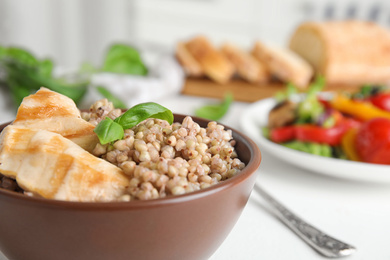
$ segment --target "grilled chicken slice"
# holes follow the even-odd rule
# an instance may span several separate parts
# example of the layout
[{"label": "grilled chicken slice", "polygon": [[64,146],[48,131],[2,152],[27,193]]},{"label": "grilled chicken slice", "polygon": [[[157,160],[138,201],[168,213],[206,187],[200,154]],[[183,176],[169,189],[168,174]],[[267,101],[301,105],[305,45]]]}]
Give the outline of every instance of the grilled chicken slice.
[{"label": "grilled chicken slice", "polygon": [[100,202],[121,200],[129,183],[129,180],[120,168],[104,160],[94,156],[70,140],[58,134],[44,130],[36,130],[14,125],[9,125],[3,131],[0,136],[0,172],[6,176],[16,179],[19,186],[25,190],[42,197],[50,199],[73,201],[77,201]]},{"label": "grilled chicken slice", "polygon": [[94,149],[98,141],[97,135],[93,132],[95,126],[87,122],[81,118],[80,112],[73,100],[63,95],[45,88],[40,88],[36,93],[24,98],[18,110],[16,118],[13,123],[14,125],[23,126],[33,129],[41,129],[57,133],[71,140],[86,150],[90,152]]}]

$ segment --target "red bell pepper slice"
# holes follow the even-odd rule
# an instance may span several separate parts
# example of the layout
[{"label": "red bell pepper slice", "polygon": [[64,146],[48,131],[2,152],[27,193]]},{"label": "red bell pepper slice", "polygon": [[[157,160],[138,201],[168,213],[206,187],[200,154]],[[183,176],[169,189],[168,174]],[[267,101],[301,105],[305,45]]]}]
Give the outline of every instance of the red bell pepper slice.
[{"label": "red bell pepper slice", "polygon": [[300,125],[302,126],[297,126],[295,131],[296,135],[296,139],[305,142],[312,142],[324,144],[328,144],[334,146],[339,144],[343,135],[345,132],[345,127],[337,126],[329,128],[323,128],[318,126],[312,125]]},{"label": "red bell pepper slice", "polygon": [[270,131],[270,140],[272,140],[274,142],[281,143],[293,140],[294,138],[295,140],[295,126],[291,125],[292,126],[287,126],[275,128]]},{"label": "red bell pepper slice", "polygon": [[305,142],[312,142],[331,145],[331,146],[335,146],[340,144],[343,136],[350,128],[359,126],[361,122],[348,118],[344,118],[343,120],[333,127],[329,128],[325,128],[315,125],[308,124],[287,126],[278,128],[272,129],[270,133],[270,139],[275,142],[281,143],[293,140],[297,140]]}]

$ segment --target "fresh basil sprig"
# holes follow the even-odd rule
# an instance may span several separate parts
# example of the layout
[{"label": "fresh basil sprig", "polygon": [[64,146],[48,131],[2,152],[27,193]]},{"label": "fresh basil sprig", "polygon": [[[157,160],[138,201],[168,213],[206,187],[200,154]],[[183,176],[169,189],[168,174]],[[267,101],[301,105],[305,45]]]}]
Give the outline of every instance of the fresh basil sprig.
[{"label": "fresh basil sprig", "polygon": [[114,120],[107,118],[103,120],[95,127],[94,131],[97,135],[101,144],[105,144],[119,140],[123,138],[124,134],[124,130],[131,128],[148,118],[155,118],[164,120],[168,121],[169,125],[173,123],[173,116],[172,112],[168,109],[156,103],[152,102],[148,102],[146,103],[142,103],[134,106],[128,110],[123,114]]}]

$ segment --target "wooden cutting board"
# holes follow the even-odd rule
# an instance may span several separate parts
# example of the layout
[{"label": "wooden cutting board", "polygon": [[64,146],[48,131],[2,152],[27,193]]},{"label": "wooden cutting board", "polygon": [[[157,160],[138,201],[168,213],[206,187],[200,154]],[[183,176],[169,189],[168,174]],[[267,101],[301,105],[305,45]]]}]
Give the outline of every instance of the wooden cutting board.
[{"label": "wooden cutting board", "polygon": [[[266,98],[273,97],[277,91],[284,91],[286,84],[278,82],[273,82],[266,84],[252,84],[242,80],[238,79],[232,80],[226,84],[218,84],[206,78],[202,78],[196,79],[192,78],[188,78],[186,81],[181,93],[187,95],[206,97],[219,98],[223,98],[226,92],[231,92],[234,96],[234,100],[238,101],[249,102],[254,102]],[[356,86],[335,85],[333,86],[326,86],[324,91],[340,90],[345,91],[355,91],[359,88]]]}]

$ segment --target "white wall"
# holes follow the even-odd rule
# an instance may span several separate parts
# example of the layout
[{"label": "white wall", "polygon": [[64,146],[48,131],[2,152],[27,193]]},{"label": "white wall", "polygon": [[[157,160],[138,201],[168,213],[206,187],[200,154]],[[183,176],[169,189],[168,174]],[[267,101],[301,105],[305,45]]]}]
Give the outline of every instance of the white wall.
[{"label": "white wall", "polygon": [[47,56],[54,58],[57,63],[63,66],[73,66],[85,61],[99,63],[103,52],[112,41],[133,41],[133,23],[131,19],[133,1],[119,0],[82,0],[0,0],[0,44],[7,46],[16,45],[24,47],[32,51],[40,57]]},{"label": "white wall", "polygon": [[177,40],[188,38],[196,34],[205,34],[216,43],[229,40],[244,47],[250,46],[254,40],[259,39],[281,45],[285,45],[294,28],[301,22],[308,19],[322,20],[335,18],[356,17],[364,19],[374,18],[387,27],[390,23],[390,5],[385,0],[377,1],[357,0],[353,1],[321,0],[203,0],[33,0],[0,0],[0,45],[18,45],[29,49],[41,57],[50,56],[61,66],[74,66],[84,61],[89,61],[95,64],[99,64],[105,50],[111,42],[118,41],[132,43],[149,51],[162,52],[170,51]]}]

